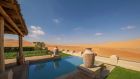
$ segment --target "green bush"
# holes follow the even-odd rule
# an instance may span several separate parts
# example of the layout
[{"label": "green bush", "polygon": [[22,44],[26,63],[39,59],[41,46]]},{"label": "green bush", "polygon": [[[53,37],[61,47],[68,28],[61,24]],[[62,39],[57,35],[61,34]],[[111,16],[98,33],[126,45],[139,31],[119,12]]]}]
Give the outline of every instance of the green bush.
[{"label": "green bush", "polygon": [[[19,48],[20,47],[5,47],[4,50],[6,52],[18,52]],[[23,47],[23,51],[34,51],[35,50],[34,47]]]},{"label": "green bush", "polygon": [[[48,51],[46,50],[37,50],[33,51],[25,51],[23,52],[25,57],[37,56],[48,55]],[[17,52],[5,52],[5,58],[8,59],[16,58],[16,56]]]}]

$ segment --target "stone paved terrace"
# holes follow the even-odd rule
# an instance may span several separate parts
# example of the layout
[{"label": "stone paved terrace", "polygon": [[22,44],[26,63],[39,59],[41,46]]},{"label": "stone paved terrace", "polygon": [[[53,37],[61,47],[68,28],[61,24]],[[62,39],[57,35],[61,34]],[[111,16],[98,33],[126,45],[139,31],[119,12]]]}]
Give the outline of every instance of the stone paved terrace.
[{"label": "stone paved terrace", "polygon": [[93,79],[89,77],[83,73],[77,70],[75,71],[70,73],[59,77],[55,79]]},{"label": "stone paved terrace", "polygon": [[[81,71],[81,69],[79,68],[80,66],[78,68],[77,70],[74,71],[65,75],[63,75],[55,79],[93,79],[94,76],[95,76],[95,73],[93,73],[94,70],[93,71],[90,71],[90,70],[86,69],[86,71]],[[98,75],[100,75],[100,78],[99,79],[104,79],[116,67],[108,64],[104,64],[105,68],[102,68],[100,73],[100,71]],[[96,68],[93,68],[93,69],[96,69]],[[90,68],[89,68],[90,69]],[[92,68],[91,68],[92,69]],[[98,79],[98,78],[97,79]]]}]

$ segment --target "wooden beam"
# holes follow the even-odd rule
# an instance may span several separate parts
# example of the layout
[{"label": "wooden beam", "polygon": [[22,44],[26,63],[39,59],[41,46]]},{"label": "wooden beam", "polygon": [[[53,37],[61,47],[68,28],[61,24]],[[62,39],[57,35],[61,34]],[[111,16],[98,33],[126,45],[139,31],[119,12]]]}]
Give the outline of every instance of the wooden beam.
[{"label": "wooden beam", "polygon": [[13,4],[14,2],[14,0],[8,0],[9,2]]},{"label": "wooden beam", "polygon": [[[5,31],[6,33],[4,34],[13,34],[13,32],[9,31]],[[15,35],[16,35],[16,34],[15,33]]]},{"label": "wooden beam", "polygon": [[16,34],[17,34],[19,33],[15,31],[9,24],[5,23],[5,26],[11,31]]},{"label": "wooden beam", "polygon": [[16,25],[17,23],[16,24],[17,21],[21,24],[20,18],[17,12],[12,10],[9,10],[5,9],[5,11],[8,15],[8,16],[12,17],[11,18],[15,23]]},{"label": "wooden beam", "polygon": [[23,38],[20,34],[19,36],[19,51],[17,55],[18,55],[17,58],[17,64],[19,65],[24,64],[25,60],[23,52]]},{"label": "wooden beam", "polygon": [[[20,9],[18,8],[16,8],[14,12],[12,9],[5,9],[5,13],[6,11],[7,13],[16,24],[19,23],[20,23],[21,27],[24,29],[25,29],[23,33],[26,35],[28,34],[28,31],[25,23],[23,17],[22,19],[22,14],[20,13]],[[17,5],[15,6],[19,7],[21,6]]]},{"label": "wooden beam", "polygon": [[5,71],[5,67],[4,56],[4,19],[1,15],[0,17],[0,73],[4,72]]},{"label": "wooden beam", "polygon": [[12,3],[6,2],[8,1],[0,0],[0,5],[3,7],[14,10],[16,9],[16,5]]},{"label": "wooden beam", "polygon": [[16,15],[8,12],[6,11],[9,16],[14,19],[19,19],[19,16]]},{"label": "wooden beam", "polygon": [[[20,15],[19,19],[21,23],[21,24],[25,30],[25,33],[28,34],[28,31],[24,20],[21,13],[19,13],[17,12],[21,10],[17,8],[16,7],[16,11],[18,15],[19,17]],[[17,5],[17,6],[21,7],[18,5]]]},{"label": "wooden beam", "polygon": [[0,5],[0,13],[9,24],[21,35],[24,36],[22,32],[21,31],[14,22],[8,15]]},{"label": "wooden beam", "polygon": [[[12,19],[18,19],[20,23],[25,30],[25,33],[28,34],[28,31],[25,23],[23,17],[22,19],[22,14],[20,12],[20,8],[16,8],[14,12],[11,8],[11,10],[9,9],[5,9],[5,10],[9,16],[11,16]],[[19,7],[21,6],[17,5],[15,6]]]}]

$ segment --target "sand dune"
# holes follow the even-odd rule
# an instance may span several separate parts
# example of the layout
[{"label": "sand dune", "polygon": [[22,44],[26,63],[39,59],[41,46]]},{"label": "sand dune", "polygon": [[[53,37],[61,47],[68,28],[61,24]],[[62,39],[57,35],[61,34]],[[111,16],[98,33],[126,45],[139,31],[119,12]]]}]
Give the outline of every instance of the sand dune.
[{"label": "sand dune", "polygon": [[[97,53],[98,56],[110,57],[111,55],[115,55],[119,56],[120,59],[134,61],[140,62],[140,52],[133,52],[128,50],[124,50],[113,48],[98,47],[92,47],[93,51],[96,53]],[[79,52],[80,51],[85,51],[83,50],[87,47],[73,46],[59,46],[57,47],[61,50],[66,50]],[[56,46],[48,46],[48,49],[51,50]]]},{"label": "sand dune", "polygon": [[[11,39],[5,38],[4,41],[4,46],[7,47],[18,47],[19,46],[18,42],[19,41],[15,39]],[[25,40],[23,42],[23,46],[26,47],[30,47],[34,46],[33,43]]]},{"label": "sand dune", "polygon": [[99,46],[105,47],[116,48],[140,48],[140,39],[136,39],[132,40],[124,41],[114,42],[101,44]]},{"label": "sand dune", "polygon": [[140,62],[140,39],[135,39],[137,40],[132,40],[126,41],[122,42],[124,41],[118,42],[106,43],[98,45],[86,44],[72,45],[48,45],[48,47],[51,51],[55,46],[58,46],[59,48],[59,49],[74,51],[84,51],[85,48],[90,47],[92,48],[95,53],[97,53],[97,55],[106,57],[110,57],[112,55],[116,55],[120,57],[120,59],[134,61]]}]

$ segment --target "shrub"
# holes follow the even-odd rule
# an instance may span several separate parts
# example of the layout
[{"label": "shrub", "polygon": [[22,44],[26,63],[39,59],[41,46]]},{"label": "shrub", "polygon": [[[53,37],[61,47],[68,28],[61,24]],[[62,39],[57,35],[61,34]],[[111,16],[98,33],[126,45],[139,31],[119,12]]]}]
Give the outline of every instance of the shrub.
[{"label": "shrub", "polygon": [[[6,52],[18,52],[19,48],[20,47],[5,47],[4,50]],[[23,47],[23,51],[34,51],[34,47]]]}]

